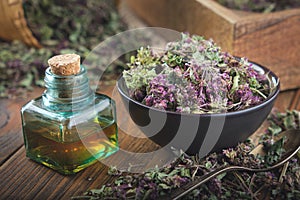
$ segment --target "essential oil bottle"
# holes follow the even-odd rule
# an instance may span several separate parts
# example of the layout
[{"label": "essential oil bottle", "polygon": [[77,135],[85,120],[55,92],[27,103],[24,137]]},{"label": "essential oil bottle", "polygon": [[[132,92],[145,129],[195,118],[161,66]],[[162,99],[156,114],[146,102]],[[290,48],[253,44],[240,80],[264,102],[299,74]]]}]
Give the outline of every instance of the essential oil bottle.
[{"label": "essential oil bottle", "polygon": [[55,56],[47,61],[49,65],[45,73],[45,83],[46,89],[42,96],[32,100],[22,107],[21,112],[23,133],[26,152],[26,156],[37,162],[49,167],[63,174],[73,174],[96,162],[97,160],[105,158],[118,151],[118,133],[116,121],[115,102],[106,95],[94,93],[90,88],[86,70],[84,66],[80,65],[80,57],[75,54],[67,54]]}]

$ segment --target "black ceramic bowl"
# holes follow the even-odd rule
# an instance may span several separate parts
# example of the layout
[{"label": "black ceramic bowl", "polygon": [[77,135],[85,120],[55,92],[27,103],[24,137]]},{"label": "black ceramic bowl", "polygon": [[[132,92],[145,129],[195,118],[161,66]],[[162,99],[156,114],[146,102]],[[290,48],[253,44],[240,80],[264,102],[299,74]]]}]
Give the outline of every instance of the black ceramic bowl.
[{"label": "black ceramic bowl", "polygon": [[277,76],[268,69],[258,64],[252,62],[254,69],[260,73],[267,74],[271,88],[273,88],[266,100],[260,104],[250,108],[238,111],[224,113],[208,114],[187,114],[160,110],[155,108],[149,107],[134,100],[129,97],[127,88],[124,80],[121,76],[117,83],[118,90],[121,95],[124,104],[127,108],[131,118],[134,122],[144,133],[149,138],[162,147],[172,146],[178,149],[181,149],[187,153],[192,155],[197,154],[201,157],[213,151],[218,151],[224,148],[233,147],[239,143],[244,141],[259,128],[270,112],[274,104],[274,102],[279,92],[279,80]]}]

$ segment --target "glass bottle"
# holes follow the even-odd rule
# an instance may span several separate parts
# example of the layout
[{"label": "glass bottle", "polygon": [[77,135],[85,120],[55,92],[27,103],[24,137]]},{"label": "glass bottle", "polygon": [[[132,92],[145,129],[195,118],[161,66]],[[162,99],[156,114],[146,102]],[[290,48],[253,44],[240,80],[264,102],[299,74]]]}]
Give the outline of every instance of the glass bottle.
[{"label": "glass bottle", "polygon": [[52,73],[50,67],[45,71],[45,83],[46,89],[42,96],[31,101],[22,107],[21,112],[23,133],[26,152],[26,156],[37,162],[47,166],[63,174],[73,174],[87,167],[94,163],[99,159],[105,158],[116,152],[119,148],[116,120],[115,105],[114,101],[105,95],[92,92],[89,83],[86,70],[82,65],[80,71],[77,75],[65,76],[57,75]]}]

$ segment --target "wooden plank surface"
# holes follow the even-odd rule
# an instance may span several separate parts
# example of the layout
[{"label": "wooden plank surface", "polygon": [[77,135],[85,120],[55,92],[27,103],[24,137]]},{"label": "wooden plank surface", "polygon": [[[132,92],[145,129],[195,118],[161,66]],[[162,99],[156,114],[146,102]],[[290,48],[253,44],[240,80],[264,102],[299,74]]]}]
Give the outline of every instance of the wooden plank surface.
[{"label": "wooden plank surface", "polygon": [[[99,162],[80,172],[75,175],[68,176],[64,176],[58,173],[32,161],[25,156],[25,150],[23,143],[21,131],[20,116],[19,110],[24,103],[33,97],[41,94],[41,89],[32,94],[26,99],[9,100],[5,99],[0,99],[2,110],[11,113],[8,122],[0,130],[1,158],[2,162],[0,166],[0,189],[1,199],[70,199],[70,197],[82,194],[89,189],[96,188],[100,188],[103,184],[112,182],[115,178],[107,174],[108,167]],[[121,130],[119,134],[120,145],[122,149],[134,152],[147,152],[156,150],[160,147],[147,139],[137,139],[125,133]],[[295,108],[300,109],[300,90],[297,92],[293,91],[281,92],[275,103],[275,108],[281,111]],[[120,157],[117,153],[109,158],[117,161],[126,163],[130,162],[130,158]],[[140,159],[146,159],[147,167],[151,167],[151,161],[162,158],[143,158],[142,155]],[[112,89],[106,89],[111,94]]]},{"label": "wooden plank surface", "polygon": [[23,138],[20,127],[21,127],[21,121],[20,112],[21,106],[31,99],[32,99],[40,95],[43,90],[43,89],[39,88],[38,87],[34,93],[29,93],[29,96],[25,99],[20,98],[13,100],[0,99],[0,104],[1,120],[3,120],[0,124],[0,144],[1,148],[0,155],[0,164],[1,164],[12,154],[20,148],[23,144]]}]

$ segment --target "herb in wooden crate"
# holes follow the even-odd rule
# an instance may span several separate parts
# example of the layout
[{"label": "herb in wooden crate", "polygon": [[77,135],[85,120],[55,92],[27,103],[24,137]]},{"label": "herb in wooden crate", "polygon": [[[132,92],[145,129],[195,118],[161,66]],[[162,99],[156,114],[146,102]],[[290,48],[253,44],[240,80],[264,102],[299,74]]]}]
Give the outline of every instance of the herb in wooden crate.
[{"label": "herb in wooden crate", "polygon": [[254,0],[256,1],[250,0],[217,0],[219,3],[229,8],[241,10],[245,11],[260,12],[267,13],[272,12],[289,9],[293,8],[300,7],[300,1],[298,0]]}]

